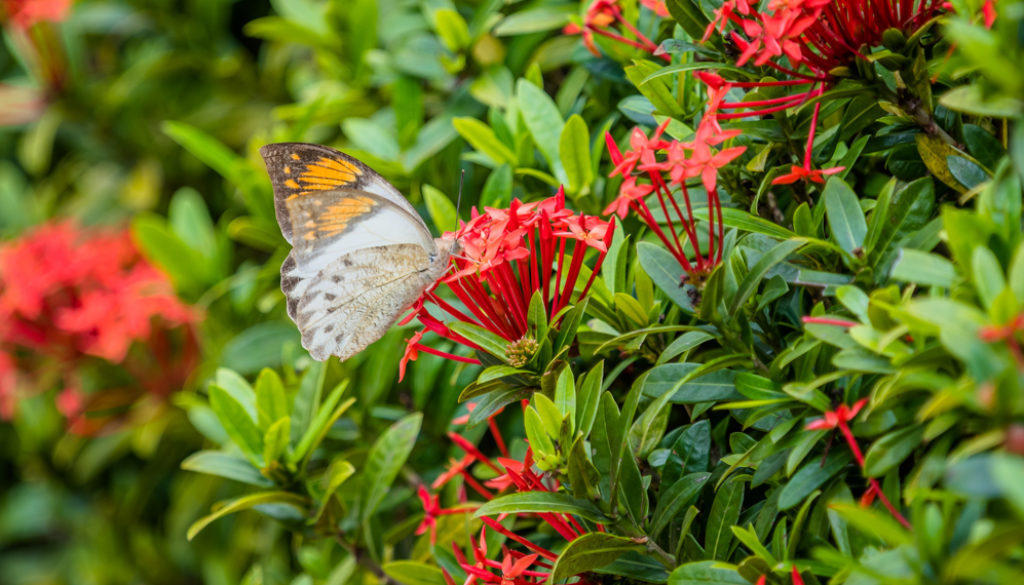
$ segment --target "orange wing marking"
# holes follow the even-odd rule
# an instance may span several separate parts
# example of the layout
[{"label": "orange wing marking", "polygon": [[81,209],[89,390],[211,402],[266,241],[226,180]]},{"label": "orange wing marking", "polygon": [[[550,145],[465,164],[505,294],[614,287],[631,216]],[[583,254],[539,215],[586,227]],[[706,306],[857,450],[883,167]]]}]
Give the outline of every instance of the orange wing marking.
[{"label": "orange wing marking", "polygon": [[347,198],[327,207],[316,219],[316,237],[330,237],[344,232],[348,227],[350,221],[371,211],[375,204],[374,199],[364,196],[357,196]]},{"label": "orange wing marking", "polygon": [[310,191],[329,190],[348,185],[355,182],[361,173],[360,169],[354,165],[346,161],[325,157],[321,157],[318,161],[309,164],[299,178],[302,188],[307,190],[299,194],[306,194]]}]

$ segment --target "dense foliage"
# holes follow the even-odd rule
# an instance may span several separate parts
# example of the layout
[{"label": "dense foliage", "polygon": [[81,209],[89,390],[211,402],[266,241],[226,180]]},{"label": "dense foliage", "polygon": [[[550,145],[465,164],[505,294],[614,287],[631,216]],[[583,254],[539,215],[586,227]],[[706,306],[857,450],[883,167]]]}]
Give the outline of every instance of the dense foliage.
[{"label": "dense foliage", "polygon": [[[785,584],[810,583],[1017,583],[1024,572],[1024,75],[1024,3],[1020,0],[333,0],[226,1],[1,0],[5,48],[0,57],[0,346],[0,584],[109,583],[508,585],[551,583]],[[289,140],[332,145],[364,161],[401,189],[433,228],[462,244],[449,270],[382,339],[346,362],[311,360],[286,314],[278,271],[290,248],[279,232],[260,146]]]}]

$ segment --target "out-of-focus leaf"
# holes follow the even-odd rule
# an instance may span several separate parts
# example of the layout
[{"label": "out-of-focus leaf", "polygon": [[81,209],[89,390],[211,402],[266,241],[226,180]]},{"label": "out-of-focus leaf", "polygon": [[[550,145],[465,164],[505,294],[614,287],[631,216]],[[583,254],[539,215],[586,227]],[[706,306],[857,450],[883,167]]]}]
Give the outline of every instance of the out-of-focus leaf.
[{"label": "out-of-focus leaf", "polygon": [[272,482],[260,474],[259,470],[244,458],[219,451],[200,451],[191,455],[182,462],[181,467],[186,470],[213,475],[260,487],[269,487],[274,486]]},{"label": "out-of-focus leaf", "polygon": [[387,494],[391,486],[410,454],[417,438],[422,421],[423,413],[413,413],[396,422],[377,439],[368,453],[362,476],[362,502],[361,517],[364,523],[372,516]]}]

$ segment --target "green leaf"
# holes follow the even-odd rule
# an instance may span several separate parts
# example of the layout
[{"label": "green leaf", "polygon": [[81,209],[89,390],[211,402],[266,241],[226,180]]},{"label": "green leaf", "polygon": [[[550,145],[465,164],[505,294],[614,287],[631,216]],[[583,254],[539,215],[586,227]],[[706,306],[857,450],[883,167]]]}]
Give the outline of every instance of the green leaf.
[{"label": "green leaf", "polygon": [[287,396],[281,379],[273,369],[265,368],[260,373],[255,384],[256,403],[258,415],[258,423],[260,428],[265,430],[273,423],[289,415]]},{"label": "green leaf", "polygon": [[196,291],[201,283],[195,268],[204,264],[202,257],[169,228],[165,220],[153,214],[139,214],[132,223],[132,233],[144,256],[168,275],[176,288],[180,290]]},{"label": "green leaf", "polygon": [[181,465],[182,469],[195,472],[209,474],[260,487],[273,487],[273,482],[261,475],[258,469],[244,458],[224,452],[206,450],[194,453],[184,460]]},{"label": "green leaf", "polygon": [[1016,511],[1020,517],[1024,517],[1024,458],[1010,454],[1000,453],[992,453],[991,458],[991,474],[997,486],[1002,490],[1003,496]]},{"label": "green leaf", "polygon": [[683,564],[676,568],[670,575],[667,581],[668,585],[750,585],[750,582],[740,575],[734,566],[714,561],[701,561]]},{"label": "green leaf", "polygon": [[653,538],[657,538],[660,533],[669,525],[675,522],[679,513],[693,503],[707,484],[707,480],[711,477],[711,472],[695,472],[682,477],[666,489],[662,490],[659,496],[657,505],[652,516],[653,522],[649,535]]},{"label": "green leaf", "polygon": [[555,103],[543,90],[525,79],[519,79],[516,88],[516,98],[521,116],[537,147],[547,160],[554,175],[561,182],[567,182],[564,169],[561,163],[559,153],[559,141],[565,124]]},{"label": "green leaf", "polygon": [[918,152],[928,170],[937,178],[951,188],[961,193],[967,190],[956,178],[951,172],[947,162],[949,156],[959,156],[970,160],[970,156],[940,139],[922,132],[915,135],[915,141]]},{"label": "green leaf", "polygon": [[589,186],[593,179],[593,174],[591,165],[590,138],[586,123],[579,114],[573,114],[567,121],[562,131],[559,141],[559,148],[560,158],[568,179],[570,192],[577,193]]},{"label": "green leaf", "polygon": [[403,418],[394,424],[379,437],[368,453],[362,475],[362,505],[361,516],[363,523],[367,522],[388,493],[392,484],[411,453],[420,429],[423,417],[422,413],[413,413]]},{"label": "green leaf", "polygon": [[492,171],[486,181],[480,196],[480,205],[483,207],[492,207],[499,208],[507,206],[511,200],[513,181],[513,177],[512,166],[505,164]]},{"label": "green leaf", "polygon": [[663,292],[677,305],[689,313],[695,312],[692,298],[688,291],[693,287],[683,287],[682,282],[683,271],[678,261],[664,247],[648,242],[638,242],[637,247],[637,257],[644,270],[659,289]]},{"label": "green leaf", "polygon": [[945,288],[952,287],[956,274],[956,269],[950,261],[938,255],[907,248],[903,248],[899,253],[890,273],[890,278],[901,281],[914,283],[927,286],[939,286]]},{"label": "green leaf", "polygon": [[695,41],[702,38],[709,23],[709,20],[702,10],[699,3],[693,0],[667,0],[666,6],[671,16],[683,29],[689,35],[690,39]]},{"label": "green leaf", "polygon": [[195,127],[182,122],[170,121],[165,121],[162,126],[164,132],[188,151],[229,181],[236,183],[242,182],[240,175],[250,170],[244,159],[236,154],[221,142],[212,136]]},{"label": "green leaf", "polygon": [[440,568],[421,562],[405,560],[384,563],[381,567],[386,575],[392,579],[405,585],[445,585],[444,575]]},{"label": "green leaf", "polygon": [[447,49],[453,52],[457,52],[469,46],[471,39],[467,24],[458,12],[450,8],[441,8],[433,12],[434,28]]},{"label": "green leaf", "polygon": [[452,119],[452,124],[456,131],[475,149],[484,154],[498,165],[506,164],[515,165],[517,158],[513,150],[498,138],[492,129],[477,118],[462,117]]},{"label": "green leaf", "polygon": [[299,387],[292,400],[291,416],[292,422],[291,439],[292,445],[297,445],[306,429],[316,415],[321,399],[326,371],[325,364],[321,362],[313,362],[302,375]]},{"label": "green leaf", "polygon": [[211,384],[209,388],[209,394],[211,407],[229,436],[235,444],[239,446],[249,459],[256,465],[262,467],[261,460],[263,447],[262,436],[256,424],[239,402],[232,397],[228,392],[219,386]]},{"label": "green leaf", "polygon": [[558,29],[569,23],[571,16],[579,10],[578,5],[570,4],[563,4],[551,6],[541,6],[534,8],[522,10],[518,10],[507,16],[492,30],[496,36],[510,36],[541,32]]},{"label": "green leaf", "polygon": [[915,425],[910,427],[896,430],[887,434],[871,445],[865,454],[864,473],[870,477],[877,477],[883,475],[908,457],[923,441],[924,426]]},{"label": "green leaf", "polygon": [[506,347],[508,343],[505,339],[483,328],[470,323],[460,322],[451,323],[451,329],[457,333],[480,347],[485,351],[498,358],[504,360],[506,357]]},{"label": "green leaf", "polygon": [[987,308],[991,307],[1000,293],[1004,290],[1006,284],[999,261],[992,250],[985,245],[978,245],[972,255],[971,267],[974,285],[983,306]]},{"label": "green leaf", "polygon": [[217,511],[198,520],[190,526],[187,532],[187,538],[190,542],[197,534],[214,521],[230,514],[264,504],[278,504],[291,506],[304,515],[307,502],[305,498],[289,492],[279,491],[270,491],[244,496],[221,504]]},{"label": "green leaf", "polygon": [[321,479],[321,484],[324,490],[319,510],[317,512],[316,517],[320,518],[327,507],[338,488],[350,478],[355,472],[355,467],[348,461],[339,457],[332,462]]},{"label": "green leaf", "polygon": [[338,403],[348,384],[348,380],[344,380],[336,386],[328,397],[318,409],[315,417],[306,429],[289,458],[289,462],[293,464],[309,457],[323,439],[330,428],[351,405],[355,403],[355,398],[351,397],[339,406]]},{"label": "green leaf", "polygon": [[265,466],[269,466],[273,463],[279,461],[281,457],[285,452],[289,444],[290,432],[290,417],[284,417],[271,424],[264,434],[263,439],[264,445],[263,454]]},{"label": "green leaf", "polygon": [[730,547],[734,537],[730,528],[738,523],[744,498],[744,483],[751,478],[745,475],[737,475],[729,478],[718,488],[710,511],[705,539],[705,554],[708,558],[717,559],[727,558]]},{"label": "green leaf", "polygon": [[658,112],[674,118],[682,118],[686,114],[677,101],[673,91],[672,79],[667,77],[653,75],[662,68],[653,62],[648,61],[634,60],[634,65],[628,66],[624,68],[627,77],[641,93],[645,97],[653,104]]},{"label": "green leaf", "polygon": [[298,346],[300,337],[297,329],[291,322],[277,321],[268,321],[251,326],[238,334],[225,345],[220,360],[221,365],[243,374],[249,374],[260,371],[264,367],[275,367],[281,365],[283,348],[289,345]]},{"label": "green leaf", "polygon": [[428,184],[423,184],[422,189],[428,212],[435,226],[439,232],[451,232],[457,230],[457,222],[455,205],[451,201],[445,194]]},{"label": "green leaf", "polygon": [[526,513],[543,513],[547,512],[572,514],[593,522],[605,523],[609,520],[593,503],[575,498],[566,494],[551,492],[520,492],[497,497],[478,508],[474,514],[475,517],[492,516],[505,513],[513,514]]},{"label": "green leaf", "polygon": [[864,508],[854,503],[847,504],[831,504],[830,508],[836,512],[856,529],[864,533],[873,535],[893,546],[908,545],[913,542],[913,536],[886,512],[882,512],[869,508]]},{"label": "green leaf", "polygon": [[740,283],[728,309],[730,315],[735,315],[757,289],[761,281],[773,267],[787,259],[793,253],[803,246],[805,242],[797,240],[786,240],[776,245],[763,254],[753,266]]},{"label": "green leaf", "polygon": [[644,395],[656,398],[667,392],[673,392],[673,401],[677,403],[691,403],[718,400],[730,400],[741,399],[742,395],[736,392],[734,383],[735,371],[721,370],[700,374],[699,370],[704,364],[690,363],[669,363],[651,369],[644,386]]},{"label": "green leaf", "polygon": [[823,196],[825,203],[828,221],[832,236],[842,249],[847,252],[853,254],[855,250],[862,247],[867,230],[867,224],[856,195],[848,185],[841,179],[837,177],[831,177],[825,186]]},{"label": "green leaf", "polygon": [[974,161],[962,156],[952,155],[946,156],[946,161],[950,174],[962,185],[968,189],[973,189],[990,178],[982,166]]},{"label": "green leaf", "polygon": [[554,565],[548,578],[548,583],[557,583],[577,575],[605,566],[629,551],[643,552],[646,548],[632,539],[601,532],[591,532],[583,535],[569,543],[559,556]]},{"label": "green leaf", "polygon": [[196,190],[189,187],[184,187],[175,192],[171,199],[168,211],[168,218],[173,229],[183,242],[189,246],[204,258],[212,258],[217,252],[216,232],[205,203],[202,197]]},{"label": "green leaf", "polygon": [[852,456],[848,453],[844,452],[838,454],[832,453],[823,466],[821,461],[817,459],[808,462],[786,483],[779,495],[778,502],[778,510],[784,511],[802,503],[809,495],[838,473],[852,461]]}]

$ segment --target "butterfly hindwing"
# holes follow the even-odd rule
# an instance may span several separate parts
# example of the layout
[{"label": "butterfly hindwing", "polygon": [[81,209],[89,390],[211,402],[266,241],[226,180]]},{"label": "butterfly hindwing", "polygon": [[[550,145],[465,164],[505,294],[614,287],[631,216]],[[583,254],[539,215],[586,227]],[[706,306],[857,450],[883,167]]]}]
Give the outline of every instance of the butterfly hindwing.
[{"label": "butterfly hindwing", "polygon": [[293,243],[293,221],[290,216],[289,201],[316,195],[328,191],[347,189],[367,191],[385,199],[412,215],[418,223],[423,223],[414,208],[397,189],[377,173],[358,160],[332,148],[320,145],[301,143],[278,143],[266,145],[260,149],[272,181],[277,219],[286,240]]},{"label": "butterfly hindwing", "polygon": [[344,360],[358,352],[382,336],[400,315],[447,267],[447,257],[442,263],[438,257],[431,257],[422,246],[407,243],[362,248],[357,251],[337,257],[314,275],[303,274],[294,250],[282,265],[282,289],[287,298],[288,313],[302,332],[302,344],[315,359],[323,360],[333,354]]}]

